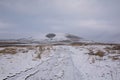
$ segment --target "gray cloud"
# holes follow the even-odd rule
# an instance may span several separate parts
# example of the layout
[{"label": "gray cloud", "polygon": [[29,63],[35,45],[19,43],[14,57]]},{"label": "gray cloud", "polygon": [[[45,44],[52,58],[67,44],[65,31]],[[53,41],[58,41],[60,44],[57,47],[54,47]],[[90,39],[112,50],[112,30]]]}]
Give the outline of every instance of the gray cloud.
[{"label": "gray cloud", "polygon": [[[2,36],[7,36],[5,35],[6,33],[8,38],[8,33],[17,34],[25,34],[34,35],[42,33],[51,32],[58,32],[71,33],[76,34],[89,39],[104,41],[119,41],[120,39],[119,35],[117,34],[120,34],[120,21],[120,12],[119,7],[120,1],[118,0],[91,0],[93,1],[87,0],[42,0],[9,0],[1,0],[0,3],[0,9],[1,13],[0,14],[0,18],[3,20],[0,20],[0,32]],[[9,26],[15,26],[13,27],[9,28],[11,27]]]}]

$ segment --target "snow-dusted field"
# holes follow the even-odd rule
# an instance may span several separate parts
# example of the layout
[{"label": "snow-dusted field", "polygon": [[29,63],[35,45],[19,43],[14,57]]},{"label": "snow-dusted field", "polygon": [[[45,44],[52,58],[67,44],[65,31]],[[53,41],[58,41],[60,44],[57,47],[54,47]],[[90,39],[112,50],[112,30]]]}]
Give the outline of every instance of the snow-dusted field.
[{"label": "snow-dusted field", "polygon": [[[55,46],[44,46],[40,47],[38,46],[31,49],[29,47],[29,49],[25,47],[21,48],[17,47],[17,53],[15,54],[3,53],[5,54],[0,53],[0,80],[120,80],[120,51],[116,50],[112,51],[108,50],[109,49],[105,48],[110,46],[100,45],[90,45],[82,46],[64,45],[59,45]],[[103,55],[97,54],[91,54],[93,53],[97,53],[98,51]],[[0,48],[0,50],[4,50],[6,48]],[[113,56],[117,56],[118,57],[113,57]]]}]

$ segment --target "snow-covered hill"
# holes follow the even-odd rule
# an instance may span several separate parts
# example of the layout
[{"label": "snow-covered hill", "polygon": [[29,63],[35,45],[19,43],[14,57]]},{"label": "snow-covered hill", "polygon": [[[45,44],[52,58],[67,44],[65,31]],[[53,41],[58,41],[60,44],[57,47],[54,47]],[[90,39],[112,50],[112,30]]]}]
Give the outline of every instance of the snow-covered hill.
[{"label": "snow-covered hill", "polygon": [[[21,45],[19,44],[23,45],[26,44],[24,45],[29,45],[33,44],[31,45],[36,44],[70,44],[75,42],[76,44],[76,42],[80,43],[78,42],[83,43],[96,43],[94,41],[88,40],[85,39],[75,35],[66,33],[50,33],[46,34],[39,34],[41,35],[34,37],[36,36],[23,38],[18,39],[14,39],[0,40],[0,46],[4,46],[5,44],[5,46],[14,45]],[[53,34],[56,35],[52,38],[47,37],[48,34]]]},{"label": "snow-covered hill", "polygon": [[115,45],[116,46],[106,45],[61,45],[55,45],[57,46],[52,45],[48,45],[44,46],[38,45],[38,46],[18,47],[4,47],[0,48],[0,80],[120,80],[120,47]]},{"label": "snow-covered hill", "polygon": [[[63,40],[68,39],[64,36],[67,34],[63,33],[52,33],[53,34],[55,34],[55,37],[53,39],[59,40]],[[48,34],[51,34],[51,33],[47,33],[47,34],[41,34],[38,36],[34,36],[34,39],[37,40],[44,40],[48,39],[49,41],[49,38],[45,36]]]},{"label": "snow-covered hill", "polygon": [[46,36],[46,35],[51,34],[50,32],[49,34],[48,32],[48,34],[42,34],[36,37],[33,37],[34,40],[39,43],[39,42],[42,43],[53,43],[58,42],[56,43],[61,42],[69,43],[72,42],[80,42],[93,43],[93,41],[87,40],[78,36],[72,34],[64,33],[53,33],[52,34],[54,34],[56,35],[51,39],[47,37]]}]

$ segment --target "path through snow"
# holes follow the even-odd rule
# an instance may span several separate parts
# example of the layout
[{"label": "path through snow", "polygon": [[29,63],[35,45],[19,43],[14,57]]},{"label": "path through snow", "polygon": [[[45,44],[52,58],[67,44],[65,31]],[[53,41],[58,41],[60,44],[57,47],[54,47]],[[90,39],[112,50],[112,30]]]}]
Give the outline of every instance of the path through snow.
[{"label": "path through snow", "polygon": [[[61,47],[63,49],[56,49],[56,51],[52,51],[52,53],[49,57],[49,59],[34,67],[26,71],[21,72],[20,74],[16,74],[15,76],[10,77],[7,79],[5,80],[83,80],[82,76],[79,71],[74,65],[71,55],[73,53],[68,49],[70,48],[63,47],[65,48]],[[64,51],[61,51],[62,50]]]}]

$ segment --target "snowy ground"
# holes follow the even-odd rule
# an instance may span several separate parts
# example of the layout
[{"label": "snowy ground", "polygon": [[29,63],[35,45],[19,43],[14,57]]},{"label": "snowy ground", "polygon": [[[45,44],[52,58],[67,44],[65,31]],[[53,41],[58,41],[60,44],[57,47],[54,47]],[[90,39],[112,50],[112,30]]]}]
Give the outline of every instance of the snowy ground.
[{"label": "snowy ground", "polygon": [[[120,80],[120,60],[118,59],[114,60],[108,57],[117,55],[120,59],[120,54],[112,54],[111,52],[107,52],[104,48],[107,46],[96,45],[84,46],[77,46],[59,45],[57,46],[53,46],[37,47],[33,48],[35,49],[30,49],[28,51],[24,52],[18,50],[17,48],[18,52],[15,54],[0,54],[0,80]],[[93,50],[93,52],[100,50],[106,53],[107,54],[102,57],[87,54],[90,53],[90,50]],[[29,48],[24,47],[23,50],[25,50]],[[0,50],[3,50],[5,48],[0,48]]]}]

